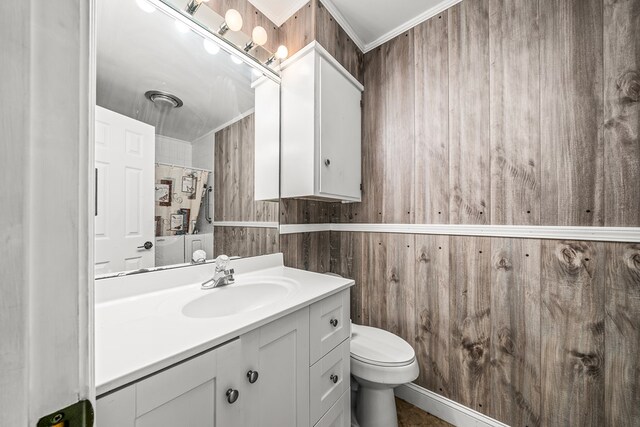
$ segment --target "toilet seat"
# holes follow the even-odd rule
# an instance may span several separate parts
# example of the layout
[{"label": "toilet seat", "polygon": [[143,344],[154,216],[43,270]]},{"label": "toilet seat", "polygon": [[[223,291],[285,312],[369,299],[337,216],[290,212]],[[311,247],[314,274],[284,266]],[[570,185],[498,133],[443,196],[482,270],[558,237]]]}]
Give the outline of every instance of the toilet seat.
[{"label": "toilet seat", "polygon": [[365,364],[381,367],[402,367],[412,364],[415,360],[415,351],[406,341],[394,334],[378,328],[352,324],[351,349],[351,358]]}]

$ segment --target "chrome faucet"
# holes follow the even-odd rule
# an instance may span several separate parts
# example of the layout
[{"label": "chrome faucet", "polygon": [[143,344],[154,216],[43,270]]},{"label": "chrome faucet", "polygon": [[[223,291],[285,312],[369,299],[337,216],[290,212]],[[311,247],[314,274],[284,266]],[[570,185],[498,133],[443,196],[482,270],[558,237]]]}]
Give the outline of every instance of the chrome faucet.
[{"label": "chrome faucet", "polygon": [[221,255],[216,258],[215,263],[215,272],[214,277],[206,281],[201,284],[201,289],[206,290],[229,285],[235,283],[234,274],[234,269],[228,269],[227,267],[230,261],[228,256],[224,255]]}]

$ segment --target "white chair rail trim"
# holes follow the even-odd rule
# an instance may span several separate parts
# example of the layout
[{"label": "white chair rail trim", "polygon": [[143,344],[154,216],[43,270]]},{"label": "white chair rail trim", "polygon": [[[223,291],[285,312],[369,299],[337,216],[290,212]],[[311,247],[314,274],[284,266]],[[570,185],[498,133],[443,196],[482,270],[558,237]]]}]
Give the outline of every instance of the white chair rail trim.
[{"label": "white chair rail trim", "polygon": [[286,224],[280,225],[280,234],[289,234],[319,232],[325,231],[412,234],[424,234],[520,238],[539,239],[596,241],[640,243],[640,227],[586,227],[564,226],[527,226],[505,225],[465,225],[443,224],[381,224],[333,223],[331,224]]}]

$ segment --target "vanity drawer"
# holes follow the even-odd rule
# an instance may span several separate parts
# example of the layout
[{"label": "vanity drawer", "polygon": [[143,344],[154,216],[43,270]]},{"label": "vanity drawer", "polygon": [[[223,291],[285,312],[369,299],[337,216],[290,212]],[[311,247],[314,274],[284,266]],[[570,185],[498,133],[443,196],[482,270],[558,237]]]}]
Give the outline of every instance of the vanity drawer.
[{"label": "vanity drawer", "polygon": [[350,386],[350,340],[347,339],[310,368],[310,413],[311,425],[314,425],[334,404]]},{"label": "vanity drawer", "polygon": [[310,308],[310,365],[312,365],[343,341],[350,336],[350,290],[345,290],[337,294],[331,296],[315,303]]},{"label": "vanity drawer", "polygon": [[347,387],[347,389],[334,405],[331,408],[318,422],[314,427],[351,427],[351,389]]}]

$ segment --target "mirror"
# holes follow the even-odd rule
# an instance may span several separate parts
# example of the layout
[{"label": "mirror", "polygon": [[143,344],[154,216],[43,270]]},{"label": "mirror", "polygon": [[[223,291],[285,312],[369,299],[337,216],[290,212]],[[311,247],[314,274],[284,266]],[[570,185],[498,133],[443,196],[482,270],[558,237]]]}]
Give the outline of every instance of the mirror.
[{"label": "mirror", "polygon": [[96,189],[95,224],[95,270],[98,277],[186,265],[213,259],[222,253],[237,258],[279,252],[278,220],[279,212],[279,85],[272,75],[266,76],[239,52],[235,53],[214,36],[209,36],[169,6],[158,2],[152,7],[144,0],[98,0],[97,5],[97,70],[95,140]]}]

